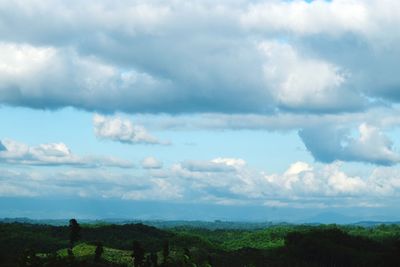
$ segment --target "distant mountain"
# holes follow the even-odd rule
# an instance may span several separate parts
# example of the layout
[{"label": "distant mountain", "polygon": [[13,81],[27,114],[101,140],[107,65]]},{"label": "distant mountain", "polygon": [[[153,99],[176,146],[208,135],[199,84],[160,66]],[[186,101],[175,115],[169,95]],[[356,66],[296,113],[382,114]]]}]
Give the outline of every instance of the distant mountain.
[{"label": "distant mountain", "polygon": [[[245,230],[258,229],[262,229],[274,225],[282,225],[287,223],[258,222],[237,222],[216,220],[214,221],[192,221],[178,220],[174,221],[152,220],[136,220],[118,219],[112,218],[114,219],[90,220],[84,220],[80,219],[79,222],[83,224],[99,224],[103,225],[112,224],[118,225],[129,224],[135,224],[140,223],[162,229],[165,229],[179,227],[202,228],[211,230],[220,229],[241,229]],[[70,219],[43,219],[37,220],[23,217],[21,218],[8,218],[0,219],[0,223],[20,223],[39,224],[43,224],[55,226],[59,226],[68,225]]]},{"label": "distant mountain", "polygon": [[[400,221],[357,221],[356,219],[336,213],[322,213],[303,221],[298,221],[297,223],[275,222],[251,222],[229,221],[223,221],[219,220],[211,221],[192,221],[178,220],[174,221],[152,220],[138,220],[116,219],[118,218],[110,219],[95,220],[85,219],[80,219],[79,222],[83,224],[100,225],[107,225],[112,224],[116,225],[133,224],[137,224],[139,223],[161,229],[167,229],[179,227],[200,228],[212,230],[221,229],[230,229],[253,230],[266,228],[271,226],[282,225],[292,225],[301,224],[314,225],[316,226],[322,224],[345,224],[366,227],[374,227],[382,224],[389,225],[391,224],[400,225]],[[0,218],[0,223],[21,223],[47,225],[58,226],[63,226],[68,225],[70,219],[32,219],[24,217],[19,218]]]},{"label": "distant mountain", "polygon": [[[64,226],[69,224],[69,219],[32,219],[24,217],[20,217],[16,218],[0,218],[0,223],[20,223],[39,224],[43,225],[60,226]],[[85,224],[100,224],[105,222],[98,220],[83,219],[80,219],[79,222]],[[111,221],[110,224],[112,223]]]},{"label": "distant mountain", "polygon": [[400,221],[367,221],[362,221],[351,224],[353,225],[365,227],[373,227],[384,224],[385,225],[400,225]]},{"label": "distant mountain", "polygon": [[57,226],[67,225],[69,220],[65,219],[51,219],[37,220],[24,217],[20,217],[18,218],[4,218],[0,219],[0,222],[3,223],[22,223],[37,224],[41,224]]},{"label": "distant mountain", "polygon": [[350,217],[339,213],[331,212],[324,212],[316,215],[305,220],[300,221],[300,223],[315,224],[351,224],[355,223],[360,220],[356,218]]}]

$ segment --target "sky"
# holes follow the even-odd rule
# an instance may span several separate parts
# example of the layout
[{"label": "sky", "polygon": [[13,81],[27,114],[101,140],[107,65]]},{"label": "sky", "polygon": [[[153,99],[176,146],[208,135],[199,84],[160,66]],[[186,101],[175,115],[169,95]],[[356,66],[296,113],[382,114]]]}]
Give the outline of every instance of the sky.
[{"label": "sky", "polygon": [[64,1],[58,0],[0,0],[0,217],[61,218],[71,217],[96,219],[109,218],[183,220],[313,221],[329,217],[333,222],[367,220],[400,220],[400,74],[400,33],[400,2],[396,0],[285,0],[113,0]]}]

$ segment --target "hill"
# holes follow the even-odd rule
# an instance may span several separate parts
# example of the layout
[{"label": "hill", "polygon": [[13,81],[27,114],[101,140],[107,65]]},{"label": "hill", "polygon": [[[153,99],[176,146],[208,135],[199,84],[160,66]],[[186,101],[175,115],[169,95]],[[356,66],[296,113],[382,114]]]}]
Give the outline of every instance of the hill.
[{"label": "hill", "polygon": [[[75,245],[70,256],[68,253],[69,241],[69,230],[67,226],[42,225],[23,223],[0,223],[0,258],[1,266],[114,266],[119,267],[132,265],[132,253],[139,248],[143,253],[143,264],[138,266],[230,266],[234,267],[253,266],[394,266],[400,254],[400,225],[381,225],[372,227],[327,225],[278,225],[257,229],[209,229],[187,226],[182,226],[169,229],[162,229],[142,224],[111,225],[107,224],[82,224],[79,241]],[[100,241],[104,250],[99,261],[94,261],[96,247]]]}]

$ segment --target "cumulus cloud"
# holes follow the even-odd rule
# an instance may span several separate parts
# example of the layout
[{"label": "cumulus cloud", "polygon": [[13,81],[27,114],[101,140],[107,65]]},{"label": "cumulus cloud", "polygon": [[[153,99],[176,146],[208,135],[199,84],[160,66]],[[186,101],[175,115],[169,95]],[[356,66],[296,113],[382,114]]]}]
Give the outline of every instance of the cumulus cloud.
[{"label": "cumulus cloud", "polygon": [[337,165],[329,165],[317,168],[313,167],[306,163],[302,162],[296,162],[291,165],[287,171],[280,175],[279,174],[265,175],[265,179],[275,188],[280,191],[278,194],[287,194],[291,192],[295,195],[304,197],[309,196],[313,196],[315,197],[320,195],[329,196],[343,196],[360,195],[366,191],[366,183],[359,177],[352,177],[341,171]]},{"label": "cumulus cloud", "polygon": [[107,167],[130,168],[134,166],[131,162],[117,158],[109,157],[98,157],[88,156],[84,157],[73,154],[69,148],[63,143],[56,143],[42,144],[35,146],[31,146],[11,140],[2,140],[0,143],[0,154],[0,162],[11,164],[26,165],[57,166],[68,166],[92,168],[101,167]]},{"label": "cumulus cloud", "polygon": [[117,67],[100,61],[95,57],[81,57],[72,49],[66,49],[49,46],[34,46],[26,44],[8,43],[2,42],[0,48],[4,52],[0,56],[0,101],[9,105],[22,106],[27,106],[35,108],[59,108],[69,106],[92,110],[113,111],[122,109],[127,111],[132,104],[132,100],[139,100],[144,103],[151,103],[149,96],[140,97],[142,91],[153,92],[163,83],[145,73],[133,69],[123,70]]},{"label": "cumulus cloud", "polygon": [[183,163],[177,163],[162,169],[148,172],[145,177],[139,173],[125,172],[121,173],[84,169],[79,169],[60,172],[43,172],[39,170],[0,170],[0,179],[3,185],[0,195],[5,196],[75,196],[95,198],[106,198],[140,200],[159,200],[182,201],[186,203],[199,202],[226,205],[264,205],[272,207],[288,207],[295,208],[316,207],[321,208],[359,206],[380,207],[393,197],[398,197],[400,193],[399,171],[392,167],[379,167],[360,175],[345,172],[340,164],[314,165],[304,162],[293,162],[286,171],[278,173],[271,173],[253,169],[237,159],[222,158],[227,166],[234,160],[235,169],[198,171],[185,168]]},{"label": "cumulus cloud", "polygon": [[134,125],[130,120],[117,117],[108,117],[96,114],[93,118],[93,122],[95,135],[99,138],[104,139],[108,139],[124,143],[133,144],[162,144],[166,145],[170,143],[160,141],[149,133],[143,126],[139,125]]},{"label": "cumulus cloud", "polygon": [[322,34],[337,35],[350,32],[355,33],[366,33],[371,25],[369,10],[367,1],[370,5],[372,1],[335,0],[331,1],[318,0],[309,2],[295,0],[297,1],[267,1],[251,4],[241,16],[240,20],[242,25],[247,28],[263,31],[277,31],[275,32],[288,31],[300,35],[307,35]]},{"label": "cumulus cloud", "polygon": [[163,163],[154,157],[145,157],[141,162],[142,167],[145,169],[161,169],[163,167]]},{"label": "cumulus cloud", "polygon": [[376,127],[363,123],[358,127],[358,137],[352,137],[349,129],[332,126],[323,125],[317,128],[307,128],[298,132],[307,148],[316,159],[322,162],[329,163],[337,160],[346,161],[355,161],[371,163],[382,165],[393,165],[400,162],[400,155],[394,149],[392,141],[386,136]]},{"label": "cumulus cloud", "polygon": [[[336,164],[323,166],[314,167],[304,162],[298,162],[294,163],[282,174],[277,173],[271,174],[261,171],[254,170],[248,167],[242,159],[234,159],[240,163],[233,165],[228,165],[232,159],[224,159],[224,163],[215,168],[215,160],[205,161],[193,168],[193,166],[188,166],[185,162],[172,166],[169,173],[164,175],[164,177],[180,177],[190,184],[189,188],[194,188],[218,197],[230,198],[249,201],[252,200],[257,202],[263,200],[274,198],[298,198],[354,196],[360,196],[369,190],[367,183],[360,177],[348,175],[340,170],[340,166]],[[231,167],[235,166],[235,168],[226,168]]]}]

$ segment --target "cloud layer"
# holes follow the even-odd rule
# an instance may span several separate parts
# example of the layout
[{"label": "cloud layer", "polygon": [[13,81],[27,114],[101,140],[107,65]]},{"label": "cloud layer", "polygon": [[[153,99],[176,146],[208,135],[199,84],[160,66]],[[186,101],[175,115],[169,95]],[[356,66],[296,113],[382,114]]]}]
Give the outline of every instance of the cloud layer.
[{"label": "cloud layer", "polygon": [[0,48],[3,52],[0,57],[0,102],[4,104],[49,109],[71,106],[82,109],[109,112],[121,111],[129,113],[146,112],[187,113],[200,112],[243,113],[269,113],[279,110],[314,113],[333,113],[366,109],[378,101],[399,102],[400,96],[397,89],[400,83],[396,70],[399,66],[396,55],[400,54],[397,44],[400,36],[397,31],[400,21],[397,16],[400,6],[397,0],[374,1],[346,0],[322,1],[213,1],[122,1],[117,3],[105,0],[80,2],[46,1],[18,1],[0,3]]},{"label": "cloud layer", "polygon": [[117,158],[109,157],[80,156],[73,154],[69,148],[63,143],[57,143],[41,144],[37,146],[31,146],[11,140],[2,140],[0,143],[0,162],[10,164],[25,165],[48,166],[68,166],[88,168],[107,167],[130,168],[134,167],[131,162]]},{"label": "cloud layer", "polygon": [[[297,132],[305,147],[318,162],[331,163],[337,161],[370,163],[378,165],[395,165],[400,162],[399,148],[386,133],[400,127],[400,121],[395,114],[399,111],[398,107],[386,108],[374,108],[364,112],[346,113],[325,115],[296,113],[282,113],[273,115],[241,114],[212,114],[169,116],[151,115],[146,114],[136,115],[135,120],[140,125],[146,125],[146,127],[160,131],[165,130],[185,131],[202,130],[214,131],[227,130],[260,130],[286,132]],[[134,129],[132,122],[120,116],[106,117],[96,115],[94,119],[95,123],[95,132],[100,137],[121,141],[129,139],[131,143],[137,143],[131,135],[132,130],[125,130],[121,128]],[[199,168],[220,168],[218,164],[211,163],[207,166],[200,166],[201,162],[189,161],[185,163],[194,169]],[[111,133],[102,135],[98,133],[100,127],[96,123],[96,118],[110,121],[104,131]],[[130,127],[122,127],[123,122]],[[114,137],[110,137],[112,132]],[[157,142],[163,144],[167,142]]]},{"label": "cloud layer", "polygon": [[[341,166],[337,164],[321,165],[311,165],[305,162],[296,162],[290,165],[287,170],[281,173],[270,173],[250,168],[243,159],[227,158],[219,158],[208,161],[197,161],[198,168],[193,168],[184,161],[176,163],[162,169],[150,169],[145,173],[115,173],[107,171],[91,171],[83,169],[49,173],[36,170],[29,171],[0,169],[0,178],[3,185],[0,191],[0,196],[76,196],[92,198],[143,200],[165,200],[184,203],[204,203],[224,205],[262,205],[272,207],[312,208],[347,207],[383,207],[389,203],[390,199],[398,197],[400,193],[399,171],[394,168],[380,167],[362,175],[349,174],[342,170]],[[221,167],[215,169],[215,163]],[[221,168],[226,165],[226,169]]]}]

